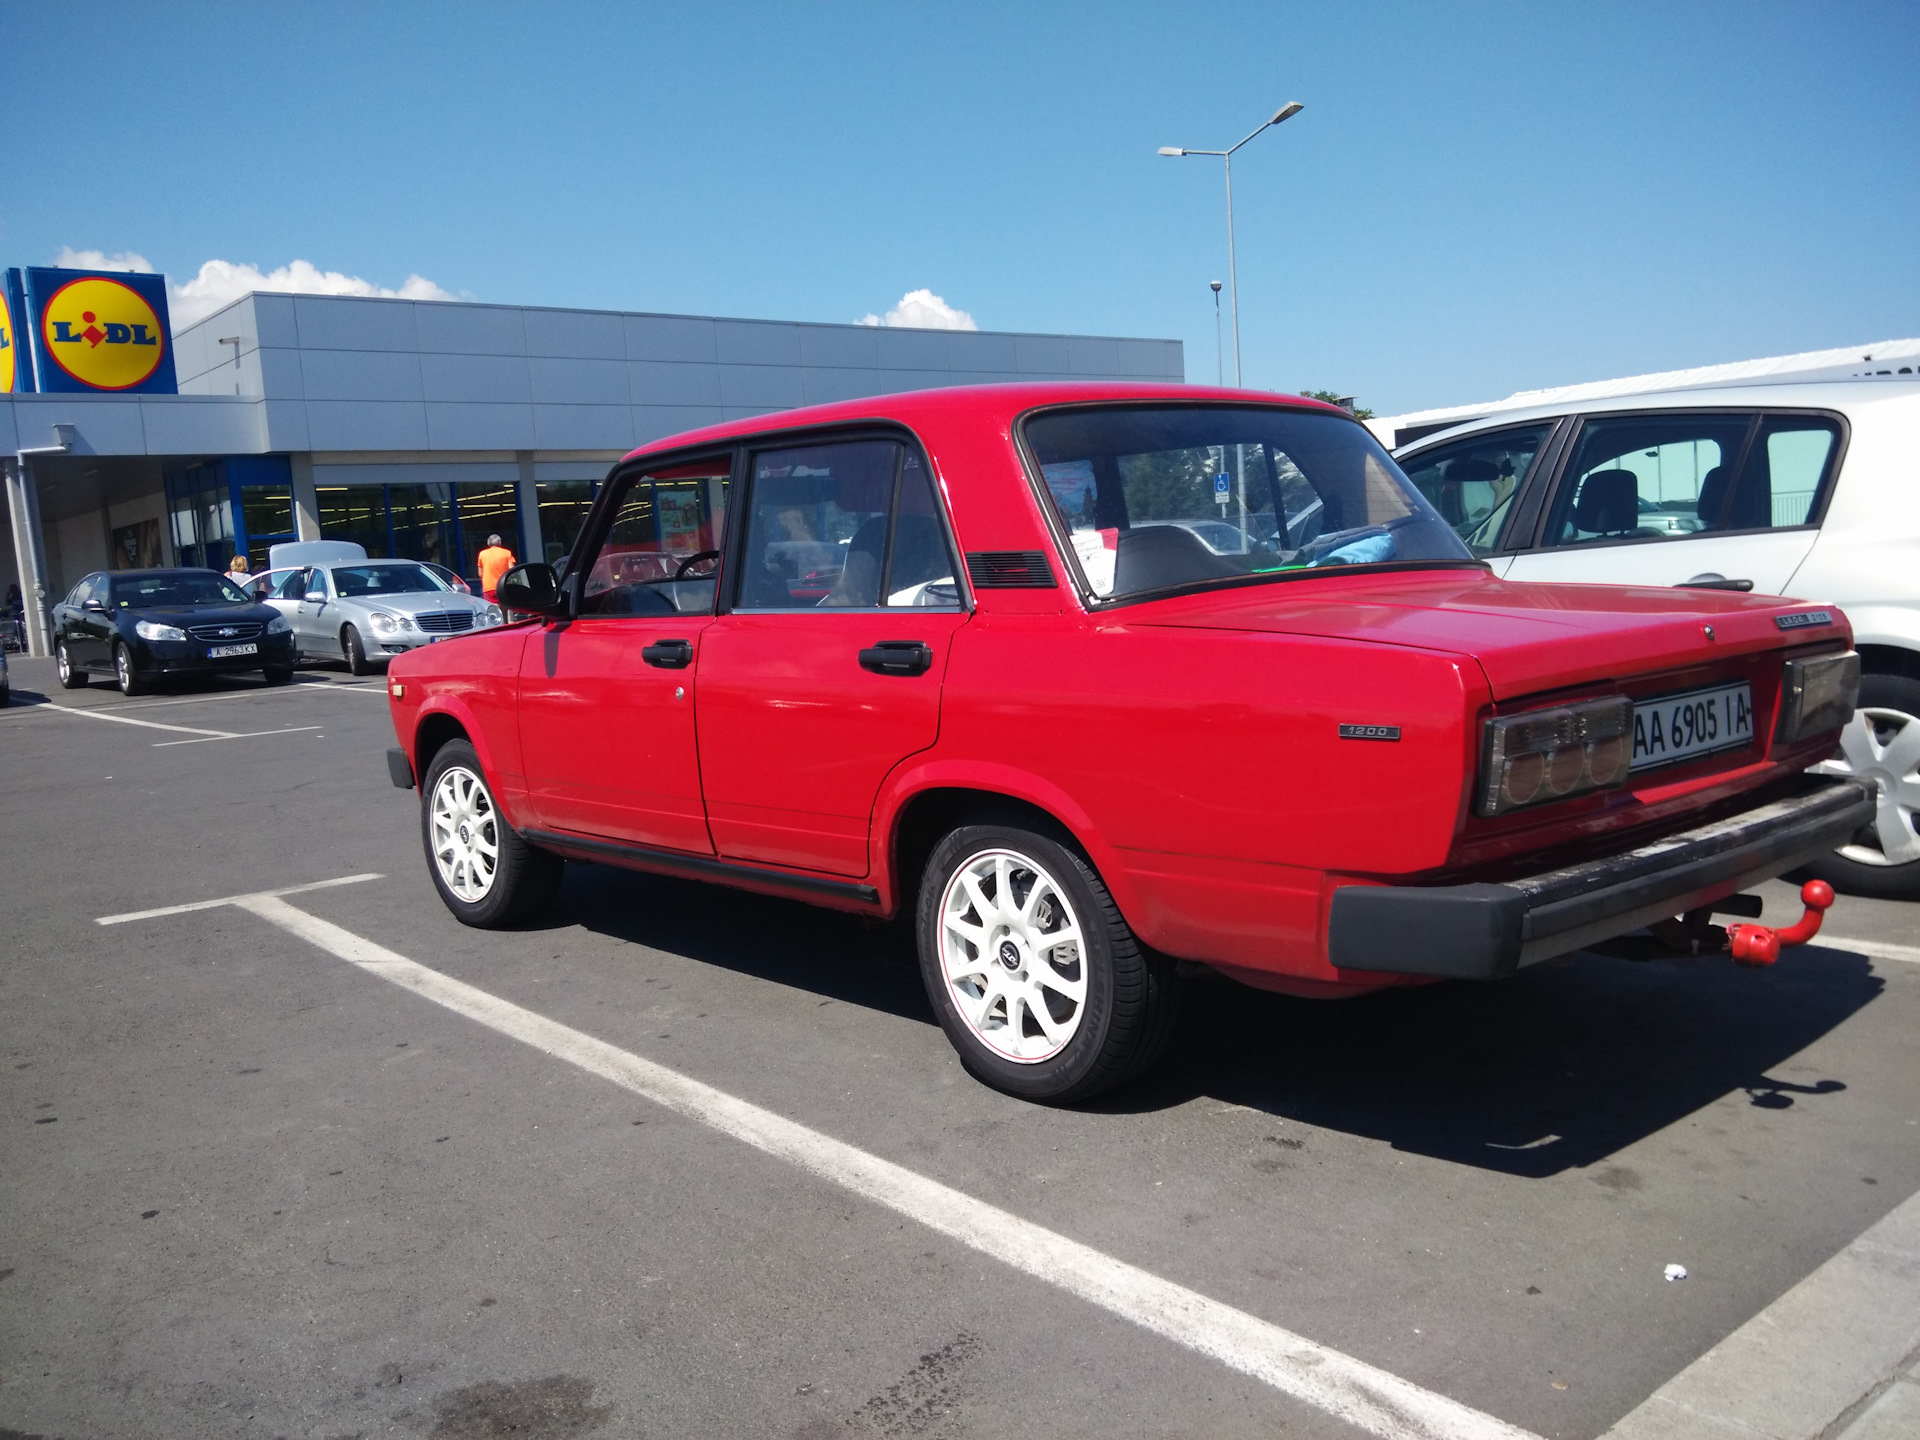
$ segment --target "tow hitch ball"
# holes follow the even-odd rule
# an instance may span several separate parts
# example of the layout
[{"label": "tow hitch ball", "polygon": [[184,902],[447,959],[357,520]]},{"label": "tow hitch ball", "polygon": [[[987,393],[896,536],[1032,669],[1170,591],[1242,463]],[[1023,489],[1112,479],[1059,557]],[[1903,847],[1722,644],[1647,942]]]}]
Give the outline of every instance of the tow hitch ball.
[{"label": "tow hitch ball", "polygon": [[1735,964],[1752,967],[1772,966],[1778,959],[1781,947],[1806,943],[1816,935],[1821,926],[1824,911],[1834,903],[1834,891],[1825,881],[1811,879],[1801,888],[1801,897],[1805,910],[1800,920],[1790,927],[1777,928],[1753,924],[1734,924],[1726,927],[1727,947]]}]

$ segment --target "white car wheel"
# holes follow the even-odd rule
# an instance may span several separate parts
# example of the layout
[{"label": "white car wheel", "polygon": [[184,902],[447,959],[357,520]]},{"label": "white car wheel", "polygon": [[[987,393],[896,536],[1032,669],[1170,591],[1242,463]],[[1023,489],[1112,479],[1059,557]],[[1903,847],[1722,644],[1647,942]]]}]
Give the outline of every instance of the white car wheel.
[{"label": "white car wheel", "polygon": [[1063,1052],[1078,1030],[1088,998],[1080,922],[1061,885],[1037,860],[1013,851],[993,848],[969,857],[952,875],[939,905],[940,958],[950,995],[963,1020],[980,1042],[1004,1058],[1023,1064],[1036,1064]]},{"label": "white car wheel", "polygon": [[442,881],[455,896],[470,903],[484,899],[493,887],[500,861],[500,822],[491,797],[479,775],[463,766],[452,766],[440,773],[431,798],[431,850]]},{"label": "white car wheel", "polygon": [[1855,843],[1838,849],[1839,856],[1859,864],[1884,867],[1920,862],[1920,832],[1915,829],[1915,816],[1920,810],[1920,718],[1902,711],[1878,707],[1859,708],[1842,734],[1839,754],[1817,767],[1818,773],[1873,780],[1878,788],[1878,801],[1873,831],[1876,844]]}]

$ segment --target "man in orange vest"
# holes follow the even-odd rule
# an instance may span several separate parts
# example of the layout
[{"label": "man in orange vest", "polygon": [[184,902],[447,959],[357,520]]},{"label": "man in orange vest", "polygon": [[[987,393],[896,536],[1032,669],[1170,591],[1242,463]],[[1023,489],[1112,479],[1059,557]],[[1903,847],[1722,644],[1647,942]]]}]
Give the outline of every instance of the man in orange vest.
[{"label": "man in orange vest", "polygon": [[513,552],[503,546],[500,534],[489,534],[486,548],[479,552],[477,562],[483,596],[488,601],[495,601],[497,587],[500,579],[516,562]]}]

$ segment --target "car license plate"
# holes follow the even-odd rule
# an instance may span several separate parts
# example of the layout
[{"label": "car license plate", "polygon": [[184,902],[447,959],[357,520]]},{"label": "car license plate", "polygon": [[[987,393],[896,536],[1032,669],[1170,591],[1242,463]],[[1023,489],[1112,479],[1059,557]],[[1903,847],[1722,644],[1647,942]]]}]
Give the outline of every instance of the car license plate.
[{"label": "car license plate", "polygon": [[1634,713],[1634,744],[1630,770],[1638,771],[1749,743],[1752,739],[1754,720],[1749,683],[1743,682],[1636,702]]},{"label": "car license plate", "polygon": [[209,647],[209,658],[222,658],[257,654],[259,646],[255,643],[245,643]]}]

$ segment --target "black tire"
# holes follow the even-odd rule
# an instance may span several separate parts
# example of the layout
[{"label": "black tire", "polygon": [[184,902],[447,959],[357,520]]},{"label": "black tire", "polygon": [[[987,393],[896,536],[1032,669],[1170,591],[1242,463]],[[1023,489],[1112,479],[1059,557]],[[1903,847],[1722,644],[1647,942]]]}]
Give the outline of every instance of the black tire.
[{"label": "black tire", "polygon": [[[930,856],[921,881],[916,930],[923,983],[942,1026],[969,1073],[994,1088],[1030,1100],[1062,1105],[1083,1101],[1129,1080],[1158,1060],[1173,1032],[1178,999],[1173,962],[1138,943],[1094,868],[1063,831],[1041,832],[1027,816],[961,826],[942,839]],[[1013,1058],[1009,1049],[1030,1041],[1044,1047],[1040,1021],[1023,1012],[1020,1035],[1001,1048],[989,1043],[962,1012],[944,966],[942,906],[950,886],[969,865],[985,862],[990,851],[1014,856],[1009,883],[1017,902],[1048,878],[1063,895],[1080,927],[1077,974],[1084,978],[1084,993],[1069,1037],[1056,1052],[1037,1059]],[[1018,981],[1046,962],[1027,953],[1016,961],[989,924],[988,946],[999,946],[994,955]],[[989,1002],[987,1020],[1012,1036],[1013,1004],[1005,1001],[995,1017]],[[1027,886],[1021,891],[1022,861],[1026,863]],[[1049,1019],[1062,1021],[1049,1002]],[[982,921],[975,907],[964,912]]]},{"label": "black tire", "polygon": [[[1889,864],[1857,860],[1835,851],[1805,866],[1804,874],[1827,881],[1836,891],[1872,898],[1892,900],[1920,900],[1920,860]],[[1861,710],[1879,712],[1880,722],[1874,728],[1883,745],[1896,730],[1920,725],[1920,679],[1895,674],[1871,673],[1862,676],[1859,702]],[[1877,833],[1869,828],[1856,841],[1865,849],[1883,850]]]},{"label": "black tire", "polygon": [[372,673],[373,667],[368,659],[363,642],[356,627],[350,624],[342,629],[342,650],[350,673],[355,676],[363,676]]},{"label": "black tire", "polygon": [[271,686],[285,685],[293,679],[294,671],[291,667],[270,667],[262,670],[264,682]]},{"label": "black tire", "polygon": [[[509,826],[493,801],[491,788],[471,743],[463,739],[447,742],[436,753],[421,787],[421,833],[430,876],[443,902],[461,924],[493,930],[512,926],[542,911],[556,896],[564,871],[564,858],[527,843]],[[449,880],[448,866],[435,851],[435,802],[443,780],[456,769],[474,781],[483,800],[482,817],[475,830],[490,826],[497,857],[485,892],[470,898],[456,891],[457,878]],[[464,782],[456,776],[456,787]]]},{"label": "black tire", "polygon": [[65,642],[61,641],[56,643],[56,658],[59,681],[63,688],[74,689],[86,687],[90,678],[86,671],[71,664]]},{"label": "black tire", "polygon": [[116,682],[122,694],[129,697],[139,696],[148,692],[151,684],[134,669],[129,648],[123,642],[115,642],[113,653]]}]

